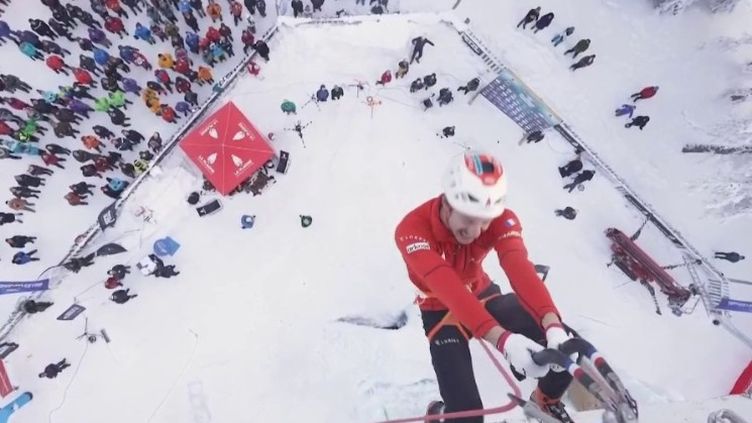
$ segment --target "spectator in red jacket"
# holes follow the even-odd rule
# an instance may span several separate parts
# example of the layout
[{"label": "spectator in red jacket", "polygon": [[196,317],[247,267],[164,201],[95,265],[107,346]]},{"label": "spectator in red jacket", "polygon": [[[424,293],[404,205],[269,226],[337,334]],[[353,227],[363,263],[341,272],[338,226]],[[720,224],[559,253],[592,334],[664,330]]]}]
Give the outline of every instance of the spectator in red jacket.
[{"label": "spectator in red jacket", "polygon": [[[560,319],[560,314],[529,258],[521,233],[522,228],[518,218],[506,205],[506,179],[500,163],[492,155],[468,152],[453,160],[445,173],[443,194],[424,203],[408,213],[398,225],[395,232],[395,242],[406,265],[408,276],[420,293],[416,301],[421,311],[424,328],[444,405],[443,413],[483,408],[473,374],[469,342],[473,336],[485,339],[497,348],[518,373],[531,378],[540,378],[532,399],[547,413],[562,421],[570,421],[560,400],[573,377],[566,371],[559,371],[534,363],[531,352],[541,351],[544,347],[555,348],[570,338]],[[482,265],[484,258],[493,250],[515,293],[503,293],[485,272]],[[480,422],[482,418],[467,421]]]},{"label": "spectator in red jacket", "polygon": [[45,61],[46,65],[56,73],[62,73],[68,76],[68,71],[65,69],[71,69],[70,66],[65,63],[62,57],[53,54],[49,56]]},{"label": "spectator in red jacket", "polygon": [[89,72],[82,68],[78,67],[73,70],[73,74],[78,84],[83,85],[92,86],[97,87],[97,82],[93,80],[93,79]]},{"label": "spectator in red jacket", "polygon": [[220,33],[217,29],[212,26],[209,26],[206,32],[205,37],[208,41],[207,46],[212,43],[215,42],[219,42],[221,38],[221,34]]},{"label": "spectator in red jacket", "polygon": [[238,2],[233,0],[230,5],[230,11],[234,21],[234,25],[238,27],[238,23],[242,21],[242,16],[243,6]]},{"label": "spectator in red jacket", "polygon": [[0,135],[7,135],[5,136],[11,135],[15,132],[8,124],[3,121],[0,121]]},{"label": "spectator in red jacket", "polygon": [[241,41],[243,44],[243,50],[244,54],[248,54],[248,49],[253,49],[253,45],[255,41],[255,38],[253,34],[247,29],[242,31],[241,36]]},{"label": "spectator in red jacket", "polygon": [[185,75],[189,74],[191,70],[190,67],[190,62],[188,58],[180,58],[175,61],[173,70],[178,73],[184,75]]},{"label": "spectator in red jacket", "polygon": [[7,104],[12,108],[21,111],[23,111],[32,106],[25,102],[15,97],[0,97],[0,104]]},{"label": "spectator in red jacket", "polygon": [[124,34],[129,35],[128,31],[125,28],[122,20],[118,17],[109,16],[105,18],[104,26],[106,30],[112,33],[116,34],[122,39],[124,38]]},{"label": "spectator in red jacket", "polygon": [[[123,17],[128,19],[129,17],[126,11],[122,7],[119,0],[105,0],[105,6],[109,9],[116,13],[118,17]],[[131,2],[127,2],[132,4],[137,3],[132,1]],[[135,14],[135,9],[134,12]]]},{"label": "spectator in red jacket", "polygon": [[379,81],[376,82],[377,85],[385,85],[390,82],[391,82],[392,78],[392,75],[390,70],[386,70],[381,76]]},{"label": "spectator in red jacket", "polygon": [[631,97],[634,102],[644,99],[648,99],[654,96],[657,92],[659,88],[658,86],[649,86],[644,88],[639,92],[631,95]]},{"label": "spectator in red jacket", "polygon": [[51,153],[46,151],[42,151],[40,155],[45,165],[50,166],[55,166],[64,170],[64,166],[60,163],[66,161],[66,159],[55,155]]},{"label": "spectator in red jacket", "polygon": [[164,121],[171,123],[177,123],[177,115],[174,109],[168,105],[165,104],[161,106],[161,116]]},{"label": "spectator in red jacket", "polygon": [[88,205],[88,202],[83,201],[86,197],[87,196],[82,196],[77,194],[73,192],[68,192],[64,197],[67,201],[69,205],[73,206],[84,205]]}]

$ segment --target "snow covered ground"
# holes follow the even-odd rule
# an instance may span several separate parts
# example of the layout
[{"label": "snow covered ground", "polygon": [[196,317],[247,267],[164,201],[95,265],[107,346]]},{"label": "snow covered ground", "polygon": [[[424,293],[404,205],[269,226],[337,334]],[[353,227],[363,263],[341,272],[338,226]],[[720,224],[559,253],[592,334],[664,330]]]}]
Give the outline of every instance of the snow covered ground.
[{"label": "snow covered ground", "polygon": [[[222,200],[225,208],[217,214],[201,218],[185,202],[186,194],[200,187],[200,177],[178,149],[164,164],[162,175],[149,179],[133,197],[116,227],[97,240],[95,246],[116,240],[130,250],[126,255],[109,257],[67,279],[52,294],[56,304],[44,314],[27,317],[13,335],[23,346],[7,360],[15,384],[34,393],[34,401],[15,415],[18,422],[106,421],[110,422],[241,421],[371,421],[416,415],[438,394],[418,313],[411,304],[414,293],[391,237],[396,224],[407,211],[439,192],[439,177],[448,158],[468,147],[490,150],[502,158],[510,179],[510,203],[521,219],[532,260],[552,267],[546,282],[567,321],[600,348],[625,379],[645,411],[645,421],[668,421],[664,401],[699,401],[726,394],[750,352],[723,330],[710,324],[703,312],[681,317],[655,315],[648,293],[613,268],[604,267],[610,258],[603,230],[608,227],[637,228],[642,217],[627,205],[605,179],[595,178],[584,192],[565,193],[555,168],[571,158],[565,142],[552,134],[542,144],[519,146],[520,130],[482,98],[469,105],[462,96],[449,106],[423,112],[419,102],[425,94],[411,95],[407,88],[411,79],[436,71],[439,87],[455,87],[486,71],[482,62],[466,48],[454,30],[432,14],[359,19],[362,23],[324,26],[282,24],[272,44],[272,61],[262,70],[262,79],[246,77],[227,94],[263,132],[275,133],[274,148],[291,152],[291,169],[260,197],[240,196]],[[167,280],[142,277],[136,271],[124,281],[139,296],[123,306],[111,303],[101,282],[107,268],[118,262],[136,263],[165,235],[180,241],[181,249],[166,262],[176,264],[182,275]],[[435,43],[406,78],[379,89],[372,85],[379,75],[408,54],[410,38],[426,32]],[[476,348],[476,370],[486,406],[501,404],[508,389],[480,348]],[[84,319],[61,323],[54,318],[74,301],[87,307],[88,330],[106,329],[113,342],[75,340],[84,330]],[[302,106],[320,84],[353,84],[359,79],[370,83],[364,93],[346,85],[342,101]],[[398,332],[336,322],[340,317],[357,316],[387,320],[406,309],[409,322]],[[658,260],[678,262],[680,254],[650,225],[639,240]],[[74,365],[52,381],[36,377],[46,364],[64,357]],[[581,214],[572,222],[554,216],[553,209],[572,204]],[[277,110],[284,97],[299,104],[298,117],[285,116]],[[509,286],[491,257],[485,268],[507,291]],[[146,223],[131,212],[140,205],[154,210],[153,223]],[[298,120],[313,122],[304,130],[305,146],[289,128]],[[450,141],[435,136],[442,127],[454,124],[458,135]],[[253,229],[239,229],[243,213],[257,216]],[[705,417],[713,403],[687,417],[696,421]],[[312,215],[313,225],[302,229],[298,215]],[[523,39],[506,39],[499,34],[498,44],[518,45]],[[589,141],[589,119],[578,128]],[[380,101],[371,114],[366,97]],[[533,87],[542,76],[531,67]],[[503,15],[516,21],[520,11]],[[571,108],[565,119],[579,119]],[[619,162],[633,163],[623,152]]]},{"label": "snow covered ground", "polygon": [[[622,176],[645,198],[704,253],[710,257],[714,251],[743,251],[750,245],[739,233],[752,233],[752,215],[749,210],[734,217],[723,218],[716,209],[725,199],[698,188],[727,170],[730,161],[701,155],[681,154],[681,148],[686,144],[713,141],[708,132],[735,112],[724,94],[742,80],[743,59],[750,50],[732,51],[718,47],[720,37],[740,37],[748,30],[744,23],[752,21],[752,3],[740,2],[733,14],[710,15],[697,8],[677,16],[657,15],[646,1],[627,2],[592,0],[564,3],[551,0],[532,2],[487,2],[480,0],[463,0],[455,12],[460,18],[469,17],[473,30],[484,38],[503,61],[529,85]],[[629,95],[648,85],[660,85],[659,93],[652,99],[638,102],[636,114],[648,114],[652,119],[643,131],[623,128],[624,121],[613,117],[613,110],[629,100]],[[567,68],[573,61],[562,53],[583,37],[593,40],[587,53],[598,55],[593,66],[573,73]],[[543,13],[554,11],[555,19],[548,28],[536,34],[514,28],[528,9],[540,4]],[[748,260],[735,264],[717,263],[727,276],[745,278],[752,273],[752,261]],[[557,49],[552,46],[549,39],[569,26],[575,26],[575,33]]]}]

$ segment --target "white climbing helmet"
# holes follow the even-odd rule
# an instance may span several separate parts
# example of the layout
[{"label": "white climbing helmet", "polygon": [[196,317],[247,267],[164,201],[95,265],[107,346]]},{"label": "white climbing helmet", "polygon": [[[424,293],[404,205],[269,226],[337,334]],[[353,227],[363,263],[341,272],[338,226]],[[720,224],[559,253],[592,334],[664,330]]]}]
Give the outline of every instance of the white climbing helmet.
[{"label": "white climbing helmet", "polygon": [[485,219],[492,219],[501,215],[505,209],[505,199],[507,191],[507,183],[503,169],[499,161],[491,154],[476,152],[467,152],[452,159],[445,173],[443,181],[443,192],[451,207],[459,212],[468,216]]}]

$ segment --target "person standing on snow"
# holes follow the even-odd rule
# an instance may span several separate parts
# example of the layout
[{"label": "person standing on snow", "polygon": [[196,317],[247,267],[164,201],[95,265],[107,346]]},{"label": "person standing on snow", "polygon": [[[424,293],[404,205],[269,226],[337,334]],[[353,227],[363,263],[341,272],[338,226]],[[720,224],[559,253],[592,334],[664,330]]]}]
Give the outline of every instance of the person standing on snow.
[{"label": "person standing on snow", "polygon": [[410,65],[414,61],[420,64],[420,60],[423,55],[423,50],[426,44],[430,44],[431,46],[435,46],[432,41],[424,37],[420,36],[415,38],[410,42],[413,44],[413,49],[410,61]]},{"label": "person standing on snow", "polygon": [[16,235],[5,239],[5,242],[12,248],[25,248],[27,243],[32,243],[32,244],[36,241],[37,237],[20,235]]},{"label": "person standing on snow", "polygon": [[581,39],[571,48],[565,51],[564,56],[570,53],[574,53],[573,55],[573,59],[577,57],[581,53],[582,53],[588,49],[591,42],[591,39]]},{"label": "person standing on snow", "polygon": [[469,92],[474,91],[478,89],[480,83],[480,79],[476,77],[476,78],[471,79],[465,86],[462,86],[458,87],[457,91],[463,91],[466,96]]},{"label": "person standing on snow", "polygon": [[526,30],[526,24],[534,23],[538,20],[541,8],[539,5],[538,7],[529,10],[523,19],[518,23],[517,28],[521,27]]},{"label": "person standing on snow", "polygon": [[59,373],[66,368],[70,366],[70,362],[68,364],[65,358],[57,363],[52,363],[46,366],[43,372],[39,373],[39,378],[47,378],[52,379],[56,378]]},{"label": "person standing on snow", "polygon": [[573,27],[568,27],[561,33],[560,33],[553,37],[551,41],[554,47],[556,47],[560,44],[569,36],[574,33],[575,28]]},{"label": "person standing on snow", "polygon": [[735,263],[746,258],[742,255],[736,252],[715,252],[714,257],[714,258],[719,259],[726,260],[732,263]]},{"label": "person standing on snow", "polygon": [[[573,379],[566,370],[559,372],[533,362],[532,353],[548,348],[556,348],[570,338],[550,294],[529,260],[521,233],[522,229],[519,219],[506,205],[507,185],[506,176],[498,160],[490,154],[469,152],[453,159],[444,176],[443,193],[409,212],[398,225],[394,235],[396,244],[406,265],[409,278],[420,292],[416,302],[420,308],[425,333],[430,343],[429,349],[443,401],[431,406],[445,413],[481,409],[483,405],[475,382],[468,340],[474,336],[485,339],[498,349],[519,374],[533,378],[540,378],[531,399],[547,413],[563,421],[571,421],[560,399]],[[514,291],[505,295],[483,270],[482,261],[491,250],[495,251]],[[482,422],[484,417],[465,418],[462,422]]]},{"label": "person standing on snow", "polygon": [[593,63],[596,56],[597,55],[590,55],[584,57],[577,62],[570,66],[570,70],[574,71],[581,68],[589,66]]},{"label": "person standing on snow", "polygon": [[535,33],[548,27],[554,18],[554,12],[550,12],[542,16],[535,22],[534,27],[535,29],[532,31]]},{"label": "person standing on snow", "polygon": [[648,99],[653,97],[657,92],[659,88],[658,86],[651,86],[643,88],[640,92],[631,95],[632,102],[636,102],[639,100]]},{"label": "person standing on snow", "polygon": [[39,258],[33,256],[37,251],[36,249],[28,252],[17,252],[13,257],[12,262],[13,264],[22,265],[32,261],[39,261]]},{"label": "person standing on snow", "polygon": [[650,117],[645,115],[641,115],[633,118],[629,123],[625,124],[625,128],[629,128],[633,126],[638,126],[641,131],[646,126],[650,119]]},{"label": "person standing on snow", "polygon": [[628,104],[623,104],[621,107],[615,110],[615,116],[618,117],[626,115],[631,119],[636,108],[636,106]]},{"label": "person standing on snow", "polygon": [[595,171],[591,170],[586,170],[576,175],[572,182],[564,186],[563,189],[567,189],[571,193],[572,191],[583,183],[590,180],[594,177]]}]

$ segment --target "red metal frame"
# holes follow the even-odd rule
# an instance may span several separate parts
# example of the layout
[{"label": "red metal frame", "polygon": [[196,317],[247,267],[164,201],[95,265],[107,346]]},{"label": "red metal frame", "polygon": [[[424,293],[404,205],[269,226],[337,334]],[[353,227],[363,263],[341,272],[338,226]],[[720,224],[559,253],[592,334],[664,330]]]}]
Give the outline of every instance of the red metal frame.
[{"label": "red metal frame", "polygon": [[674,278],[659,265],[629,237],[619,230],[614,228],[608,228],[605,235],[612,241],[611,247],[614,263],[629,277],[633,280],[637,280],[656,283],[664,294],[668,296],[669,302],[673,307],[682,307],[691,296],[690,291],[676,282]]}]

